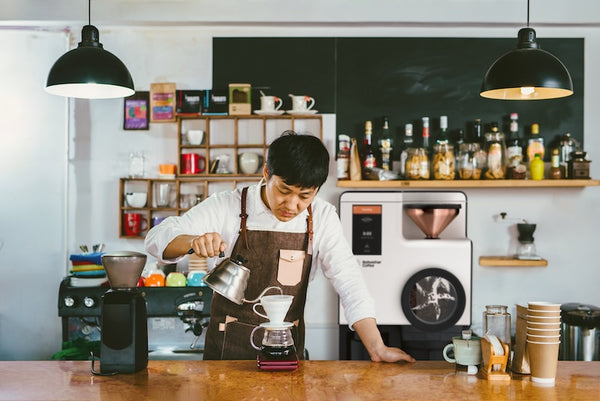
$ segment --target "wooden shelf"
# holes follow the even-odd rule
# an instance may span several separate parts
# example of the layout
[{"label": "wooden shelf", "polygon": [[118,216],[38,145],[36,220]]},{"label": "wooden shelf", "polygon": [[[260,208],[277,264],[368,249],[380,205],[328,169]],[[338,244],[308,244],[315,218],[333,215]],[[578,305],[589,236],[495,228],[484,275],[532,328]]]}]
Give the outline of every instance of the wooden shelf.
[{"label": "wooden shelf", "polygon": [[538,181],[532,180],[391,180],[387,181],[365,180],[358,181],[348,180],[337,180],[337,187],[354,188],[438,188],[442,189],[447,188],[561,188],[575,188],[591,186],[600,186],[600,180],[584,179],[565,179],[557,180],[546,179]]},{"label": "wooden shelf", "polygon": [[480,256],[479,261],[479,266],[506,267],[544,267],[548,265],[548,261],[544,259],[538,260],[523,260],[517,259],[513,256]]}]

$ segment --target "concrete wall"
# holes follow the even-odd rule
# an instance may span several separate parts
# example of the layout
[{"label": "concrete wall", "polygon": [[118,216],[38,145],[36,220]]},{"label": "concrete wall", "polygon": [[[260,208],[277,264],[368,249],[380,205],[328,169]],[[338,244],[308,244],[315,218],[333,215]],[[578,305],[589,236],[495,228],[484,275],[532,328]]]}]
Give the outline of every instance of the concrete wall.
[{"label": "concrete wall", "polygon": [[[9,115],[22,110],[25,102],[33,97],[39,118],[0,119],[1,146],[15,161],[2,168],[3,197],[0,232],[0,271],[4,279],[0,284],[0,359],[46,359],[60,348],[60,326],[56,308],[58,282],[68,269],[67,253],[77,252],[78,244],[104,242],[109,250],[126,249],[143,250],[142,241],[118,239],[118,178],[128,173],[128,153],[133,150],[145,151],[149,172],[162,162],[176,162],[176,128],[174,124],[153,124],[149,131],[122,131],[122,100],[62,100],[42,92],[46,74],[54,60],[66,50],[67,33],[59,32],[72,29],[71,44],[80,40],[80,27],[88,14],[79,1],[55,1],[52,8],[45,9],[45,1],[4,1],[0,33],[1,52],[20,62],[3,68],[3,85],[9,84],[16,101]],[[92,22],[100,28],[101,42],[130,68],[137,90],[147,90],[152,82],[175,81],[180,88],[210,88],[212,71],[212,37],[238,36],[513,37],[523,24],[526,10],[522,1],[433,1],[405,2],[380,1],[368,3],[331,1],[319,2],[226,1],[218,2],[187,1],[108,1],[92,2]],[[600,263],[594,250],[600,218],[600,188],[592,187],[581,189],[465,189],[468,197],[468,233],[473,242],[473,322],[476,329],[481,326],[481,313],[487,303],[513,304],[535,299],[563,302],[575,301],[600,305],[598,287]],[[532,24],[540,37],[585,37],[585,145],[592,161],[592,177],[600,178],[600,138],[597,134],[600,78],[594,72],[600,68],[599,4],[585,0],[586,12],[577,12],[560,1],[532,1]],[[311,285],[307,310],[307,345],[314,359],[337,358],[337,299],[329,284],[320,276]],[[537,223],[536,240],[539,253],[550,262],[547,268],[494,268],[478,266],[479,255],[508,254],[515,234],[513,224],[499,223],[493,217],[502,212]],[[33,170],[7,174],[30,153],[44,155]],[[336,135],[334,115],[327,115],[324,121],[326,145],[333,150]],[[320,194],[335,205],[340,192],[332,176]],[[34,274],[43,280],[34,282],[31,294],[18,290],[11,280],[21,281]],[[51,31],[43,36],[50,42],[37,47],[24,45],[42,30]],[[26,148],[8,141],[12,131],[29,140]],[[35,216],[31,213],[39,204],[30,197],[39,195],[48,210]],[[47,179],[39,180],[39,168]],[[18,300],[21,311],[11,306]],[[29,329],[32,338],[23,336]]]}]

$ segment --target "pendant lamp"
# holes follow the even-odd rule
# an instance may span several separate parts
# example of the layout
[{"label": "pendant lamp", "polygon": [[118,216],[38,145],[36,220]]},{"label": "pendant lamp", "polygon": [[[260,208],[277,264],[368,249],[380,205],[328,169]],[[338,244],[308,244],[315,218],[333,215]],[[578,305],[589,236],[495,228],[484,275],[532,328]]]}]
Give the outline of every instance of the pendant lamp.
[{"label": "pendant lamp", "polygon": [[49,72],[45,89],[49,93],[67,97],[95,99],[117,98],[130,96],[135,93],[132,78],[126,66],[113,54],[105,50],[99,40],[99,30],[91,24],[90,0],[88,0],[88,24],[82,28],[82,38],[77,48],[67,52],[56,61]]},{"label": "pendant lamp", "polygon": [[529,0],[527,0],[527,27],[519,30],[517,48],[505,54],[496,60],[487,71],[482,83],[480,96],[491,99],[510,100],[537,100],[559,98],[573,95],[573,85],[569,72],[561,61],[550,53],[541,49],[536,42],[536,31],[529,27]]}]

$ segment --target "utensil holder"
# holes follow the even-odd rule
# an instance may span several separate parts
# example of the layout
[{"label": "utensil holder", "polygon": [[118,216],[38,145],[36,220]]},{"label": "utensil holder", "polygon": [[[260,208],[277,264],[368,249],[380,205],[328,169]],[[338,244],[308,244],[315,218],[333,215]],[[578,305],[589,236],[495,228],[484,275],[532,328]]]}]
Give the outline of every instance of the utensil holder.
[{"label": "utensil holder", "polygon": [[[495,355],[492,344],[486,338],[481,338],[481,344],[483,364],[481,371],[482,375],[488,380],[510,380],[510,376],[506,371],[509,352],[509,347],[507,344],[500,342],[504,350],[504,355]],[[500,370],[493,370],[493,365],[500,365]]]}]

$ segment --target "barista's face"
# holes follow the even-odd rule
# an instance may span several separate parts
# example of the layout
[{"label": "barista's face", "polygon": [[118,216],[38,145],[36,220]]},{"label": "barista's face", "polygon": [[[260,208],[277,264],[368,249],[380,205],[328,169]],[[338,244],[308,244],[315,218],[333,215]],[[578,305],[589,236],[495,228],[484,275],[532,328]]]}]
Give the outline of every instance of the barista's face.
[{"label": "barista's face", "polygon": [[305,210],[311,203],[318,191],[318,188],[302,188],[286,184],[281,177],[274,175],[268,178],[268,171],[265,164],[263,174],[266,184],[261,192],[261,196],[263,201],[266,205],[270,209],[277,219],[284,222],[289,221]]}]

